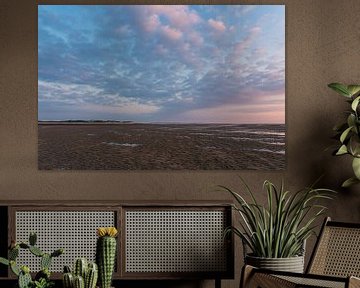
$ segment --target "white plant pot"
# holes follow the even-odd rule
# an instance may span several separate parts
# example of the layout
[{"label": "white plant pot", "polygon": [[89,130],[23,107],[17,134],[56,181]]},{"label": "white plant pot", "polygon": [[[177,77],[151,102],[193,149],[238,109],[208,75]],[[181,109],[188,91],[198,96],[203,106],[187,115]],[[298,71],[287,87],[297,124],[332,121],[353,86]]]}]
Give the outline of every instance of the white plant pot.
[{"label": "white plant pot", "polygon": [[272,270],[279,271],[293,272],[302,273],[304,272],[304,256],[298,256],[286,258],[271,258],[255,257],[250,255],[246,255],[245,259],[245,263],[252,266],[259,268]]}]

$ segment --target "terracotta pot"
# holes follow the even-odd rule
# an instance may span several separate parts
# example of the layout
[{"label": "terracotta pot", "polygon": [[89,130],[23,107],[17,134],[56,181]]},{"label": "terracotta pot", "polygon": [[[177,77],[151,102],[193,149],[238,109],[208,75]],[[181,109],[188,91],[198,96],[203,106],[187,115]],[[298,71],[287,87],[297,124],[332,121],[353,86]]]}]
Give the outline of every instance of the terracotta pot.
[{"label": "terracotta pot", "polygon": [[282,271],[302,273],[304,272],[304,256],[298,256],[286,258],[269,258],[257,257],[249,255],[246,255],[245,259],[245,263],[252,266],[260,268],[278,271]]}]

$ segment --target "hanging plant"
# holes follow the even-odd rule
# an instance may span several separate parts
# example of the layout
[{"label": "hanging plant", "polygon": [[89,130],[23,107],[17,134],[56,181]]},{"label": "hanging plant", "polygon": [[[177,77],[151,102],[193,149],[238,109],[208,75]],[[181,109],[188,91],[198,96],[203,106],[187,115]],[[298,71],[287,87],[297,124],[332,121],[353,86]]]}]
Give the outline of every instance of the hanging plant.
[{"label": "hanging plant", "polygon": [[360,110],[359,106],[360,96],[360,85],[346,85],[339,83],[332,83],[327,86],[339,94],[345,97],[347,102],[350,104],[350,109],[346,112],[347,118],[346,122],[340,124],[334,127],[334,131],[337,131],[337,136],[340,142],[340,146],[334,151],[334,155],[339,156],[349,154],[352,158],[352,168],[355,175],[343,182],[342,187],[348,187],[352,185],[360,183]]}]

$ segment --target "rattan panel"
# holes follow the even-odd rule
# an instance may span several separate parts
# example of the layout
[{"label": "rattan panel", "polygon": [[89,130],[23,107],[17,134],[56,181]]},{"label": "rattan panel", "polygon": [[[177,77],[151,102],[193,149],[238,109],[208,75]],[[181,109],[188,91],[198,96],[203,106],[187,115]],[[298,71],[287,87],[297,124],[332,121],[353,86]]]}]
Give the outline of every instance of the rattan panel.
[{"label": "rattan panel", "polygon": [[291,276],[281,276],[277,275],[276,277],[283,279],[295,284],[294,287],[308,287],[337,288],[344,288],[346,287],[345,283],[345,279],[343,282],[335,281],[320,279],[310,278],[306,278]]},{"label": "rattan panel", "polygon": [[341,227],[326,227],[313,264],[310,270],[311,273],[335,276],[353,276],[360,277],[360,229]]},{"label": "rattan panel", "polygon": [[[96,228],[104,226],[115,226],[115,211],[16,211],[16,240],[27,242],[30,231],[35,231],[38,236],[38,246],[44,251],[50,253],[59,248],[65,248],[65,253],[53,261],[50,271],[54,272],[62,272],[64,265],[71,265],[77,257],[85,257],[90,260],[95,260],[96,236]],[[26,251],[21,251],[18,258],[18,262],[28,265],[32,271],[39,271],[39,258]]]},{"label": "rattan panel", "polygon": [[126,225],[125,230],[125,249],[126,253],[125,268],[125,272],[221,272],[226,271],[226,251],[223,239],[223,233],[226,223],[225,215],[224,211],[212,211],[198,210],[194,211],[184,210],[139,210],[137,211],[126,211],[125,216]]}]

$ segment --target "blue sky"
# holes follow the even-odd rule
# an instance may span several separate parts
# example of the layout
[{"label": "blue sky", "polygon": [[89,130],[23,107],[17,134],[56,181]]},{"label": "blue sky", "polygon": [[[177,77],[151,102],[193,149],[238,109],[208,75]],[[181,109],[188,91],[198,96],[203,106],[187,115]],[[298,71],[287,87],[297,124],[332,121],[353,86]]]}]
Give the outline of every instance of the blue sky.
[{"label": "blue sky", "polygon": [[95,119],[129,120],[143,122],[234,123],[285,123],[285,5],[192,5],[188,6],[164,5],[38,5],[38,120]]}]

